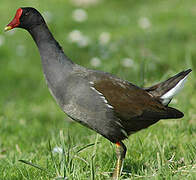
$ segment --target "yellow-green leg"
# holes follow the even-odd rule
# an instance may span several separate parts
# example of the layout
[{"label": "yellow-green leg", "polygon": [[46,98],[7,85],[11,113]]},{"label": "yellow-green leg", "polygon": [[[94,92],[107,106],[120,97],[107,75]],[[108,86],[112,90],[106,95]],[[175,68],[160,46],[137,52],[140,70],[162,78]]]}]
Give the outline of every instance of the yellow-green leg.
[{"label": "yellow-green leg", "polygon": [[116,149],[117,161],[115,169],[113,173],[112,180],[118,180],[121,174],[123,166],[123,162],[126,154],[126,146],[121,142],[117,142],[116,145]]}]

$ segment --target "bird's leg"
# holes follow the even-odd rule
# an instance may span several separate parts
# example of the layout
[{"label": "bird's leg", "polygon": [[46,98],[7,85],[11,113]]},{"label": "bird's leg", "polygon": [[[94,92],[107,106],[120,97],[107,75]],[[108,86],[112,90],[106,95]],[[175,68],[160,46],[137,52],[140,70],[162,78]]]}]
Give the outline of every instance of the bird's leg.
[{"label": "bird's leg", "polygon": [[126,153],[126,146],[121,142],[117,142],[116,145],[116,149],[117,161],[115,169],[113,173],[112,179],[114,180],[118,180],[121,174],[122,169],[123,167],[123,163]]}]

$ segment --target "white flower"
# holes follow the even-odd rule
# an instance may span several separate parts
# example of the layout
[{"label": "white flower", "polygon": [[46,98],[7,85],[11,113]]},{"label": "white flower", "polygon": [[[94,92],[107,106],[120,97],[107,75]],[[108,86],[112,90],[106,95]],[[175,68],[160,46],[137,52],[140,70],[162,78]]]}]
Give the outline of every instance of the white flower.
[{"label": "white flower", "polygon": [[82,33],[78,30],[73,30],[73,31],[69,33],[68,37],[70,42],[75,42],[79,41],[82,37]]},{"label": "white flower", "polygon": [[24,56],[26,52],[25,46],[23,45],[18,45],[16,49],[16,54],[19,56]]},{"label": "white flower", "polygon": [[98,57],[94,57],[90,60],[90,64],[94,67],[99,67],[101,65],[101,61]]},{"label": "white flower", "polygon": [[122,65],[125,67],[132,67],[134,65],[134,61],[132,59],[128,58],[124,58],[122,61]]},{"label": "white flower", "polygon": [[43,15],[44,19],[48,22],[51,22],[53,17],[51,12],[47,11],[45,11],[44,13],[43,11]]},{"label": "white flower", "polygon": [[55,146],[57,147],[54,147],[52,151],[53,153],[57,153],[62,154],[63,153],[63,149],[61,147]]},{"label": "white flower", "polygon": [[85,47],[89,45],[90,41],[88,37],[83,35],[79,30],[75,30],[71,32],[70,32],[68,36],[68,40],[72,43],[76,43],[79,47]]},{"label": "white flower", "polygon": [[151,25],[151,24],[150,20],[146,17],[141,17],[138,21],[138,25],[143,29],[148,29]]},{"label": "white flower", "polygon": [[101,1],[99,0],[71,0],[73,4],[77,6],[81,6],[88,7],[88,6],[97,4],[97,3]]},{"label": "white flower", "polygon": [[73,11],[72,16],[73,19],[78,22],[85,22],[83,21],[87,20],[88,16],[85,10],[83,9],[77,9]]},{"label": "white flower", "polygon": [[81,40],[77,42],[77,45],[80,47],[85,47],[89,45],[89,41],[90,42],[88,37],[84,36],[83,36]]},{"label": "white flower", "polygon": [[0,46],[2,46],[4,44],[5,40],[4,36],[2,35],[0,35]]},{"label": "white flower", "polygon": [[110,33],[106,32],[102,32],[99,37],[99,40],[100,44],[104,45],[108,43],[109,42],[111,37]]}]

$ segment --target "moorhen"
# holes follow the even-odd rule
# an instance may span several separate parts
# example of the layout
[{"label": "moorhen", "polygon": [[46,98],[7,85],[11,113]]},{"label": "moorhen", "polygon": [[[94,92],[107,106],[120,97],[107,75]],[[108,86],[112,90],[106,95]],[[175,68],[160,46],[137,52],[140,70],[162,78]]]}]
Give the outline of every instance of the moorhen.
[{"label": "moorhen", "polygon": [[40,13],[35,8],[28,7],[18,9],[14,18],[5,28],[6,31],[16,28],[22,28],[27,30],[31,35],[38,47],[41,57],[44,74],[50,91],[52,95],[65,113],[74,120],[84,125],[97,132],[112,142],[116,144],[117,160],[116,167],[113,174],[113,179],[118,179],[121,173],[123,162],[126,152],[126,148],[122,141],[132,134],[142,129],[146,128],[162,119],[167,119],[172,118],[174,119],[183,117],[183,113],[178,110],[168,106],[173,97],[184,85],[186,79],[191,70],[191,69],[183,71],[164,82],[160,83],[148,88],[141,88],[127,81],[122,80],[115,76],[105,72],[87,69],[72,62],[64,53],[61,47],[54,38]]}]

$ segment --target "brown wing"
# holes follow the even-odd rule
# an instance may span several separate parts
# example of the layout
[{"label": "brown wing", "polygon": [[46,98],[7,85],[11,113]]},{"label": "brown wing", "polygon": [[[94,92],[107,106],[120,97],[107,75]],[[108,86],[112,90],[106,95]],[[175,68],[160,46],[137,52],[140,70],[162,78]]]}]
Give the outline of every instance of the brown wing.
[{"label": "brown wing", "polygon": [[110,105],[114,107],[116,113],[118,113],[123,119],[127,119],[134,117],[140,116],[145,112],[143,111],[156,112],[161,112],[166,110],[166,108],[154,99],[153,99],[151,95],[149,94],[144,90],[125,81],[116,81],[113,79],[106,79],[95,82],[94,86],[96,90],[103,94],[109,103]]},{"label": "brown wing", "polygon": [[178,115],[176,115],[179,111],[172,108],[165,107],[154,98],[149,93],[142,89],[127,82],[112,78],[104,78],[94,83],[94,88],[101,93],[102,93],[108,102],[114,109],[114,111],[119,118],[120,118],[125,129],[128,134],[139,130],[147,127],[156,122],[160,119],[174,118]]}]

